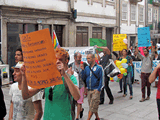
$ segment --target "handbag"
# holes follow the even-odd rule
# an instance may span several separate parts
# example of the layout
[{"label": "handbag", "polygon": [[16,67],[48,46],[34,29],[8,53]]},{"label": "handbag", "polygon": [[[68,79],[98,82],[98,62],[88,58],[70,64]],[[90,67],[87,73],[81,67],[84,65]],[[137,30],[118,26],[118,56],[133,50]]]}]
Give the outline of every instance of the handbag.
[{"label": "handbag", "polygon": [[105,68],[104,67],[104,71],[108,77],[113,77],[121,73],[118,67],[117,67],[112,59],[109,59],[109,60]]}]

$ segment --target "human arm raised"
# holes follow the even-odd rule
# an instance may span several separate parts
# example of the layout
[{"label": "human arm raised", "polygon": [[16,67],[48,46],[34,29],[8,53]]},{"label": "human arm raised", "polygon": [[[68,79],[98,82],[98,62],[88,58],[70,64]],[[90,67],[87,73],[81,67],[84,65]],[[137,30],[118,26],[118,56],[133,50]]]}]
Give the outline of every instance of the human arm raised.
[{"label": "human arm raised", "polygon": [[22,76],[22,95],[23,99],[27,99],[32,97],[32,96],[36,94],[41,90],[39,89],[34,88],[28,89],[26,77],[25,72],[25,65],[23,65],[20,70],[21,70]]},{"label": "human arm raised", "polygon": [[107,52],[108,55],[112,54],[111,53],[109,49],[107,48],[109,47],[100,47],[96,45],[95,47],[102,49]]}]

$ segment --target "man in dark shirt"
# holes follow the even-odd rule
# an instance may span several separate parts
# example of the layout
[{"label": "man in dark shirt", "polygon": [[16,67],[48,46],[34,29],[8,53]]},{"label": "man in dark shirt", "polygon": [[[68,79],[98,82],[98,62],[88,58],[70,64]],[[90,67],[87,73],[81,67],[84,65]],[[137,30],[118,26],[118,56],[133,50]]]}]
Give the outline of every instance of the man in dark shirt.
[{"label": "man in dark shirt", "polygon": [[[104,83],[104,87],[101,92],[100,99],[100,104],[104,104],[104,89],[105,89],[108,96],[110,100],[109,104],[113,104],[114,99],[111,91],[109,87],[109,83],[110,79],[109,78],[105,72],[104,70],[104,79],[105,77],[104,81],[105,85]],[[106,47],[101,47],[95,46],[98,48],[104,49],[103,50],[104,55],[100,58],[99,62],[100,64],[103,68],[103,70],[106,66],[109,60],[110,58],[111,60],[111,54],[110,50]]]},{"label": "man in dark shirt", "polygon": [[0,109],[1,111],[0,116],[0,120],[3,120],[6,114],[6,109],[4,99],[3,93],[1,87],[0,88]]}]

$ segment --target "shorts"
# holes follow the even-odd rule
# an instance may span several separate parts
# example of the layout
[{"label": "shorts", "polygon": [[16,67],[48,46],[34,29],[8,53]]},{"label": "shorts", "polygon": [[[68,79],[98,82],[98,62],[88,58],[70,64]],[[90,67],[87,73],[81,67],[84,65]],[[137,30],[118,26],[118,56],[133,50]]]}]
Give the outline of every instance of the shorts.
[{"label": "shorts", "polygon": [[84,97],[84,88],[83,86],[80,90],[80,99],[76,102],[79,104],[83,104],[84,102],[83,103]]},{"label": "shorts", "polygon": [[98,109],[100,101],[100,92],[96,90],[90,91],[89,89],[88,92],[88,99],[89,107],[89,111],[94,112],[92,113],[98,112]]}]

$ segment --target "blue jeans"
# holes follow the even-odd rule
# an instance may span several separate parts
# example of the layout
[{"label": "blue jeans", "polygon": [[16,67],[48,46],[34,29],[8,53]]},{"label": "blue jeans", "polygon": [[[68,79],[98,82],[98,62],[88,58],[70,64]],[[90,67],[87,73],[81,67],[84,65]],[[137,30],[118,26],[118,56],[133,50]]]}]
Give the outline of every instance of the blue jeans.
[{"label": "blue jeans", "polygon": [[130,95],[133,96],[132,85],[131,77],[132,73],[133,72],[127,72],[127,76],[123,76],[124,87],[123,85],[124,89],[124,94],[127,94],[127,83],[129,85]]}]

